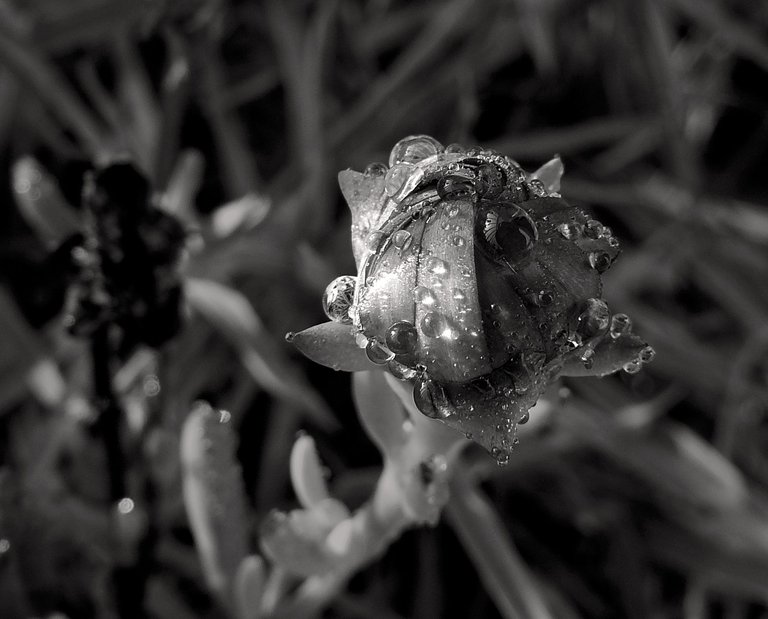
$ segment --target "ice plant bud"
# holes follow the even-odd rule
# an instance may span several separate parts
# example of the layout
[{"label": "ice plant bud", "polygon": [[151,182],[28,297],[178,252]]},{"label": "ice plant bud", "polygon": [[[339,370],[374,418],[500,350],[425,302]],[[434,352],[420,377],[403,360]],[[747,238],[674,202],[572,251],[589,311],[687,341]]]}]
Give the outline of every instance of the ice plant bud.
[{"label": "ice plant bud", "polygon": [[[558,192],[563,165],[557,157],[532,174],[526,173],[513,159],[489,150],[442,145],[428,136],[409,136],[394,146],[388,165],[374,164],[363,173],[348,170],[340,173],[340,186],[352,212],[352,242],[358,269],[354,292],[345,278],[344,295],[338,295],[339,279],[328,294],[335,299],[348,298],[348,307],[333,306],[328,316],[339,322],[334,329],[346,329],[366,353],[367,358],[400,379],[412,381],[415,403],[421,412],[469,435],[504,462],[515,440],[515,432],[550,381],[562,374],[604,375],[629,365],[633,370],[653,355],[641,352],[646,345],[627,328],[617,336],[612,331],[611,311],[601,297],[601,276],[618,256],[618,243],[610,230],[561,198]],[[312,358],[319,358],[306,338],[297,333],[296,345]],[[328,343],[329,327],[320,339]]]}]

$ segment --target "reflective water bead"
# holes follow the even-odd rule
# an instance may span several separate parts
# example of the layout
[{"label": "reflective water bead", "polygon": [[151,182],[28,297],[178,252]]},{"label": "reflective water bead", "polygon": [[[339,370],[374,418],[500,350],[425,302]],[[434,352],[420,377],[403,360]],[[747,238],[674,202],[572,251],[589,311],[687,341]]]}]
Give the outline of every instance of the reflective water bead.
[{"label": "reflective water bead", "polygon": [[453,413],[452,407],[448,399],[442,386],[428,378],[425,374],[416,379],[413,392],[414,402],[421,413],[430,418],[435,419],[444,419],[450,417]]},{"label": "reflective water bead", "polygon": [[440,337],[450,330],[446,317],[438,312],[428,312],[422,319],[420,325],[422,331],[427,337],[434,338]]},{"label": "reflective water bead", "polygon": [[399,164],[389,169],[386,174],[385,179],[385,191],[389,197],[399,193],[410,177],[413,171],[411,165],[405,164]]},{"label": "reflective water bead", "polygon": [[414,299],[417,303],[428,306],[433,306],[436,302],[436,298],[434,292],[430,289],[426,287],[422,286],[417,286],[414,290]]},{"label": "reflective water bead", "polygon": [[539,197],[546,197],[547,193],[544,183],[538,179],[531,179],[528,183],[531,192],[534,196]]},{"label": "reflective water bead", "polygon": [[452,204],[449,204],[446,210],[447,215],[452,218],[455,217],[459,214],[460,210],[459,204],[455,203],[450,203]]},{"label": "reflective water bead", "polygon": [[450,272],[450,265],[446,262],[436,257],[432,256],[427,259],[425,265],[428,272],[441,278],[449,277]]},{"label": "reflective water bead", "polygon": [[399,321],[392,324],[389,328],[386,335],[386,343],[388,348],[396,354],[406,354],[415,350],[418,340],[418,334],[414,325],[408,321]]},{"label": "reflective water bead", "polygon": [[394,358],[394,353],[389,350],[376,340],[374,339],[370,339],[365,349],[366,356],[371,362],[378,365],[382,365],[386,364]]},{"label": "reflective water bead", "polygon": [[326,288],[322,298],[323,309],[327,317],[332,321],[350,325],[353,321],[349,315],[349,310],[353,303],[355,290],[357,280],[354,276],[345,275],[337,278],[330,283]]},{"label": "reflective water bead", "polygon": [[464,246],[466,242],[464,238],[461,236],[454,236],[452,240],[453,244],[458,247]]},{"label": "reflective water bead", "polygon": [[402,163],[406,163],[413,164],[444,151],[441,143],[429,136],[423,135],[416,135],[407,137],[399,141],[393,148],[390,154],[389,163],[392,166]]},{"label": "reflective water bead", "polygon": [[585,300],[582,311],[578,318],[579,324],[577,329],[580,335],[586,338],[591,338],[605,331],[609,328],[610,320],[610,312],[606,303],[601,299],[595,297]]},{"label": "reflective water bead", "polygon": [[594,239],[598,239],[602,236],[604,231],[604,227],[599,221],[595,220],[590,220],[586,222],[585,231],[585,235],[590,238]]},{"label": "reflective water bead", "polygon": [[595,354],[594,350],[591,348],[587,348],[581,353],[580,359],[585,369],[590,369],[593,367]]},{"label": "reflective water bead", "polygon": [[601,273],[605,272],[611,266],[611,258],[605,251],[593,251],[589,253],[588,258],[589,266]]},{"label": "reflective water bead", "polygon": [[385,233],[380,230],[375,230],[368,235],[366,239],[366,248],[373,252],[377,252],[380,247],[383,243],[387,237]]},{"label": "reflective water bead", "polygon": [[623,368],[624,371],[629,374],[636,374],[641,370],[642,364],[636,361],[632,361],[624,365]]},{"label": "reflective water bead", "polygon": [[648,345],[641,350],[639,354],[639,360],[643,363],[649,363],[654,359],[656,354],[654,348]]},{"label": "reflective water bead", "polygon": [[530,413],[526,410],[520,417],[517,422],[517,423],[522,425],[527,423],[530,419]]},{"label": "reflective water bead", "polygon": [[437,184],[437,194],[444,200],[453,200],[471,198],[476,194],[476,180],[473,174],[468,171],[458,170],[458,171],[447,174],[440,178]]},{"label": "reflective water bead", "polygon": [[613,339],[617,338],[631,330],[631,320],[627,314],[619,313],[612,317],[610,325],[610,334]]},{"label": "reflective water bead", "polygon": [[454,154],[455,153],[462,153],[466,150],[465,149],[461,144],[455,143],[451,143],[453,144],[449,144],[445,149],[445,152],[448,153]]},{"label": "reflective water bead", "polygon": [[402,251],[407,251],[411,245],[413,240],[412,234],[406,230],[398,230],[393,234],[392,239],[392,244],[397,248]]},{"label": "reflective water bead", "polygon": [[553,294],[545,290],[542,290],[538,292],[536,299],[539,306],[545,307],[549,305],[553,302],[554,298]]},{"label": "reflective water bead", "polygon": [[568,240],[572,240],[581,237],[583,230],[583,226],[576,222],[570,222],[568,223],[562,223],[557,226],[557,229],[561,236]]},{"label": "reflective water bead", "polygon": [[380,177],[385,175],[389,167],[385,164],[380,162],[375,162],[370,164],[364,169],[364,174],[368,176]]}]

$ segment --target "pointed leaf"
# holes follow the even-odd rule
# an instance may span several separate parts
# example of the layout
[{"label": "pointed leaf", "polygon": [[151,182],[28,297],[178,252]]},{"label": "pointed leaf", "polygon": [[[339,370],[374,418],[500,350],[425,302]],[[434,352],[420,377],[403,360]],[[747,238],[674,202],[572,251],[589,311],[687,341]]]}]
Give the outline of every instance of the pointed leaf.
[{"label": "pointed leaf", "polygon": [[306,508],[310,508],[314,505],[329,498],[329,494],[323,474],[321,462],[317,453],[314,440],[309,435],[303,435],[298,437],[293,446],[290,458],[290,472],[292,484],[297,497],[301,505]]},{"label": "pointed leaf", "polygon": [[362,349],[357,346],[350,326],[330,321],[309,328],[297,333],[289,333],[285,338],[303,354],[316,363],[340,371],[368,371],[377,367],[369,361]]}]

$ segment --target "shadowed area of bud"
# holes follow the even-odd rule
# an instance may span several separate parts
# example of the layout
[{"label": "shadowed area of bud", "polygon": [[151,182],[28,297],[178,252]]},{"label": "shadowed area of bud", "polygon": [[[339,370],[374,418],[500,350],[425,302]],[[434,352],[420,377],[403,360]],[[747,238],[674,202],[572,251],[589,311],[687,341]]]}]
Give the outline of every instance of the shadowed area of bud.
[{"label": "shadowed area of bud", "polygon": [[618,243],[611,230],[561,198],[558,192],[563,165],[557,157],[529,175],[514,160],[492,151],[452,145],[446,148],[429,136],[410,136],[398,142],[390,156],[389,165],[373,164],[361,173],[348,170],[339,174],[341,188],[352,212],[352,243],[358,270],[357,277],[342,276],[330,284],[324,300],[325,312],[358,348],[352,361],[347,343],[345,361],[327,362],[332,353],[316,351],[309,343],[314,338],[297,333],[295,343],[307,356],[327,365],[354,369],[374,364],[413,384],[414,401],[423,414],[442,421],[482,444],[503,464],[516,440],[516,427],[527,420],[528,412],[549,383],[561,375],[604,375],[618,370],[635,371],[653,356],[652,349],[631,332],[629,320],[622,314],[613,315],[601,296],[601,276],[618,256]]}]

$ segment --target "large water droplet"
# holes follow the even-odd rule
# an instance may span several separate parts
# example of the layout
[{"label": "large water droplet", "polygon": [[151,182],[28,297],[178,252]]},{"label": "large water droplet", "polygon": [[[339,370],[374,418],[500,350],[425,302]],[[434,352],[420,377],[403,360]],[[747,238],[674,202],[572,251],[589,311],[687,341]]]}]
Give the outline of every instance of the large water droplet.
[{"label": "large water droplet", "polygon": [[392,239],[392,244],[397,248],[402,251],[407,251],[411,245],[413,240],[412,234],[406,230],[398,230],[393,234]]},{"label": "large water droplet", "polygon": [[365,244],[367,249],[372,252],[377,252],[387,237],[385,233],[380,230],[375,230],[370,233],[366,238]]},{"label": "large water droplet", "polygon": [[323,309],[328,318],[335,322],[346,324],[351,324],[352,320],[349,314],[349,310],[353,303],[356,284],[356,278],[348,275],[338,277],[334,280],[326,287],[322,300]]},{"label": "large water droplet", "polygon": [[655,350],[651,346],[647,345],[641,350],[639,354],[639,360],[643,363],[649,363],[655,358],[656,354]]},{"label": "large water droplet", "polygon": [[624,365],[623,368],[624,371],[629,374],[634,374],[638,373],[641,369],[642,365],[639,361],[633,361]]},{"label": "large water droplet", "polygon": [[386,364],[394,358],[394,353],[389,350],[376,340],[371,338],[366,345],[365,352],[368,359],[373,363],[378,365],[382,365]]},{"label": "large water droplet", "polygon": [[580,359],[584,367],[588,370],[592,368],[594,364],[595,351],[591,348],[586,348],[581,354]]},{"label": "large water droplet", "polygon": [[627,314],[619,313],[612,316],[610,327],[610,334],[613,339],[616,339],[631,330],[631,319]]},{"label": "large water droplet", "polygon": [[389,163],[392,166],[402,163],[414,164],[422,160],[435,155],[443,151],[443,145],[432,137],[425,135],[416,135],[407,137],[399,141],[393,148],[390,154]]},{"label": "large water droplet", "polygon": [[459,204],[454,202],[449,204],[446,210],[447,215],[452,218],[457,216],[460,212],[460,208]]},{"label": "large water droplet", "polygon": [[592,239],[598,239],[603,235],[604,231],[604,227],[599,221],[595,220],[589,220],[586,224],[584,231],[586,236]]},{"label": "large water droplet", "polygon": [[577,329],[578,333],[585,339],[589,339],[598,335],[604,332],[609,328],[610,320],[610,312],[607,305],[602,299],[596,298],[589,298],[584,303],[583,309],[578,319],[579,323]]},{"label": "large water droplet", "polygon": [[425,265],[428,272],[440,278],[445,278],[449,276],[450,272],[450,265],[446,262],[436,257],[432,256],[427,259]]},{"label": "large water droplet", "polygon": [[428,337],[433,338],[437,338],[447,334],[451,331],[445,316],[438,312],[428,312],[422,319],[420,325],[422,332]]},{"label": "large water droplet", "polygon": [[530,419],[530,413],[526,410],[519,418],[517,423],[522,425],[527,423]]},{"label": "large water droplet", "polygon": [[389,167],[385,164],[380,162],[375,162],[370,164],[364,169],[364,174],[368,176],[379,177],[385,175]]},{"label": "large water droplet", "polygon": [[438,180],[437,187],[437,194],[444,200],[455,200],[466,199],[474,197],[477,193],[475,176],[469,171],[458,170],[446,174]]},{"label": "large water droplet", "polygon": [[456,235],[458,236],[453,237],[452,242],[454,246],[460,247],[464,246],[466,242],[464,238],[461,236]]},{"label": "large water droplet", "polygon": [[476,222],[476,230],[482,245],[490,250],[492,254],[503,257],[507,262],[514,264],[523,260],[533,249],[538,238],[537,227],[529,215],[521,208],[512,204],[509,208],[499,208],[489,209],[479,213]]},{"label": "large water droplet", "polygon": [[396,195],[403,187],[410,177],[413,171],[411,166],[407,164],[399,164],[389,169],[386,174],[385,179],[385,191],[389,197]]},{"label": "large water droplet", "polygon": [[589,266],[601,273],[605,272],[611,266],[611,258],[605,251],[593,251],[589,253],[588,258]]},{"label": "large water droplet", "polygon": [[386,343],[388,348],[396,354],[408,354],[415,350],[418,340],[418,334],[414,325],[408,321],[398,321],[391,325],[388,330],[386,336]]},{"label": "large water droplet", "polygon": [[453,410],[442,386],[423,375],[415,380],[413,396],[415,404],[421,413],[430,418],[435,419],[444,419],[449,417],[453,414]]}]

